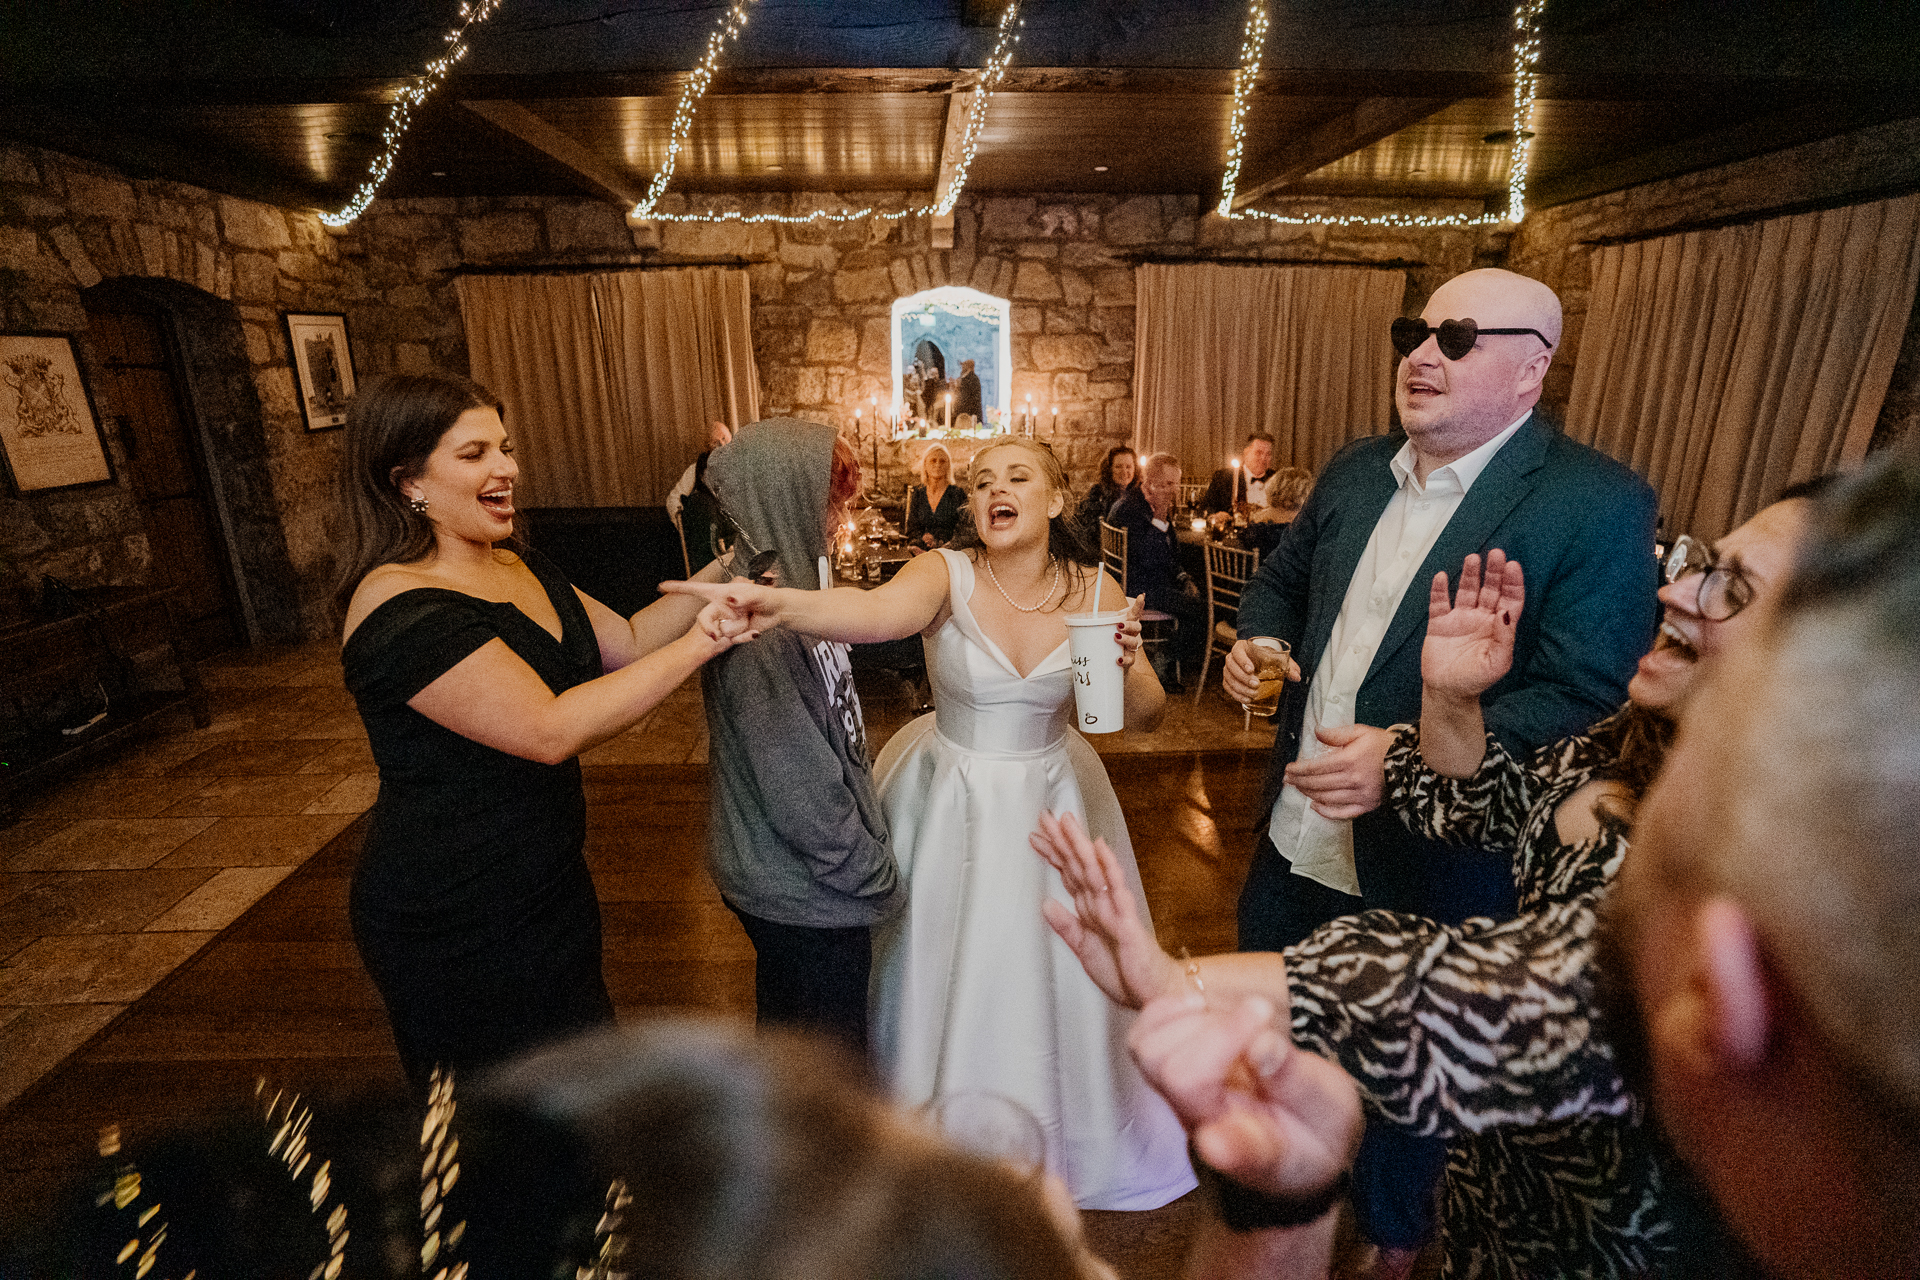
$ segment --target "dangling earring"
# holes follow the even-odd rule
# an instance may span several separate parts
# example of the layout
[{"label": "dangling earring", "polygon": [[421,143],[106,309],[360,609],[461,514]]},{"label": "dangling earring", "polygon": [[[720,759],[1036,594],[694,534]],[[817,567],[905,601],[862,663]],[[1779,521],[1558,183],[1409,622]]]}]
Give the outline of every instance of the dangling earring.
[{"label": "dangling earring", "polygon": [[407,500],[409,510],[417,514],[425,515],[429,508],[429,501],[421,497],[414,497]]}]

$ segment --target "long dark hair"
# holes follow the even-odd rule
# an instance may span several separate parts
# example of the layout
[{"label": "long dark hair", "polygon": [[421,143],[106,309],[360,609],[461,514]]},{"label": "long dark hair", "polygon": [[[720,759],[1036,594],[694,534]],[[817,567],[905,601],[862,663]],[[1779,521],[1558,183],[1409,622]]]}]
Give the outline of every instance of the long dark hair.
[{"label": "long dark hair", "polygon": [[412,511],[399,488],[400,481],[419,475],[437,443],[463,413],[476,408],[501,409],[501,401],[481,385],[461,376],[439,372],[423,374],[385,374],[363,385],[349,406],[337,493],[345,525],[336,564],[333,603],[340,617],[366,574],[380,565],[418,561],[428,555],[435,545],[432,526],[424,515]]},{"label": "long dark hair", "polygon": [[[1050,446],[1043,440],[1002,434],[985,442],[974,452],[969,471],[976,460],[991,450],[1007,446],[1017,446],[1026,450],[1037,460],[1050,488],[1062,497],[1062,512],[1048,520],[1048,552],[1060,560],[1085,566],[1100,564],[1100,556],[1089,547],[1071,515],[1071,497],[1065,470]],[[983,545],[970,510],[967,517],[957,524],[954,538],[948,543],[949,547],[961,550],[972,550]],[[970,504],[972,487],[970,477],[966,489]]]},{"label": "long dark hair", "polygon": [[1630,703],[1624,711],[1597,727],[1593,734],[1596,743],[1611,749],[1615,761],[1599,775],[1622,784],[1629,794],[1625,797],[1611,796],[1602,801],[1598,807],[1602,814],[1625,826],[1630,826],[1639,802],[1659,772],[1676,733],[1676,722],[1665,712]]},{"label": "long dark hair", "polygon": [[1110,449],[1102,463],[1099,472],[1099,484],[1109,489],[1121,488],[1113,478],[1113,463],[1118,456],[1125,454],[1135,456],[1135,471],[1133,479],[1124,487],[1129,490],[1138,490],[1141,478],[1137,452],[1130,445],[1119,445]]}]

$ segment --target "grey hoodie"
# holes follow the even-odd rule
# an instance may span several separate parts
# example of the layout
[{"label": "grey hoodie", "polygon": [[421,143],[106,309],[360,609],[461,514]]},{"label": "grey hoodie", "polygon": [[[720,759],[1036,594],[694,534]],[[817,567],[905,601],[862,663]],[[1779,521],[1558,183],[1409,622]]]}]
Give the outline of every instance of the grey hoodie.
[{"label": "grey hoodie", "polygon": [[[874,788],[860,709],[845,645],[779,628],[713,659],[702,670],[712,784],[708,866],[726,902],[746,914],[783,924],[819,928],[869,925],[896,913],[906,898],[890,846],[887,822]],[[782,584],[805,589],[818,587],[817,561],[828,550],[825,530],[834,428],[801,420],[779,419],[750,423],[710,458],[704,479],[743,534],[742,555],[778,548]]]}]

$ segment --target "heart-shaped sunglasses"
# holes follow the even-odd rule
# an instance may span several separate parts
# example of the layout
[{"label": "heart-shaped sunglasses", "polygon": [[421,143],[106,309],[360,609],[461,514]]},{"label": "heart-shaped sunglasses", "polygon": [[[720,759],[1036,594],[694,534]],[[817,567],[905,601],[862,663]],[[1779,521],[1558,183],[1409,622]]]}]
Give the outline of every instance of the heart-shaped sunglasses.
[{"label": "heart-shaped sunglasses", "polygon": [[1519,335],[1530,334],[1537,337],[1550,349],[1554,344],[1535,328],[1480,328],[1472,318],[1443,320],[1437,327],[1430,326],[1424,319],[1403,317],[1393,320],[1391,327],[1391,343],[1403,358],[1410,355],[1431,335],[1436,335],[1439,351],[1449,360],[1458,361],[1470,353],[1480,335]]}]

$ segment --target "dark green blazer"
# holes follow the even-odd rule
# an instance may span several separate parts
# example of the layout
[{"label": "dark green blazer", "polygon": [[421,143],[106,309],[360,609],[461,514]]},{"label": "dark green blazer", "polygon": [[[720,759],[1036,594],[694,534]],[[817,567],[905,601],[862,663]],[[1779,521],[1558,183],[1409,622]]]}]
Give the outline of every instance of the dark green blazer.
[{"label": "dark green blazer", "polygon": [[[1514,667],[1482,699],[1487,725],[1517,756],[1587,727],[1616,709],[1657,625],[1656,500],[1650,486],[1627,467],[1562,435],[1536,411],[1496,454],[1474,484],[1416,573],[1373,660],[1356,701],[1356,723],[1382,727],[1418,720],[1421,701],[1420,663],[1430,582],[1442,570],[1455,585],[1464,556],[1500,548],[1526,570],[1526,601],[1517,629]],[[1282,771],[1297,756],[1307,685],[1318,667],[1359,559],[1396,485],[1390,463],[1407,439],[1399,431],[1353,442],[1328,462],[1304,508],[1248,586],[1237,617],[1240,636],[1273,635],[1290,641],[1304,682],[1289,686],[1264,791],[1261,827],[1282,787]],[[1356,861],[1366,905],[1429,913],[1423,883],[1446,866],[1442,847],[1415,838],[1386,807],[1355,822]]]}]

